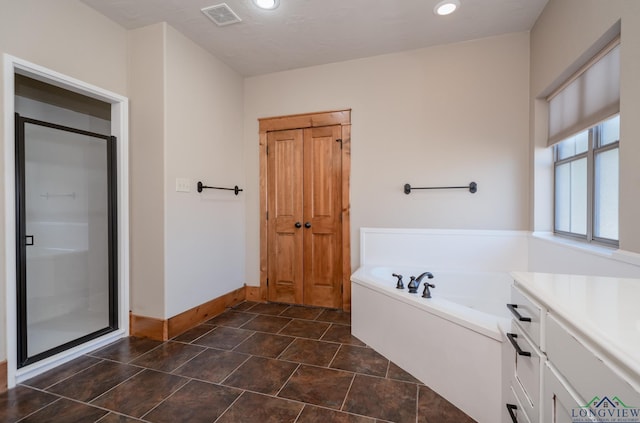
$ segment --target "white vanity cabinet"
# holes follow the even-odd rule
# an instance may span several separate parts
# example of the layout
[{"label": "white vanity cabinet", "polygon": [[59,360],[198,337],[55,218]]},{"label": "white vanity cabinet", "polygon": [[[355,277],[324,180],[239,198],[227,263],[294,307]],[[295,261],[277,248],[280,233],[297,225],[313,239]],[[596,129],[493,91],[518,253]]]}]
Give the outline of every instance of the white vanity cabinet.
[{"label": "white vanity cabinet", "polygon": [[[629,422],[640,423],[640,307],[636,305],[640,300],[640,279],[628,279],[515,272],[510,308],[513,315],[511,332],[505,334],[509,339],[505,344],[503,366],[503,394],[505,405],[503,422],[555,423],[594,422]],[[531,352],[523,356],[520,352]]]},{"label": "white vanity cabinet", "polygon": [[[628,379],[628,374],[616,368],[614,357],[607,356],[605,351],[598,351],[596,346],[591,344],[590,340],[576,333],[568,323],[564,323],[550,312],[547,317],[547,329],[546,333],[547,345],[548,366],[555,379],[562,384],[571,399],[565,395],[565,402],[560,398],[554,401],[547,401],[543,414],[548,417],[550,422],[574,421],[584,414],[587,419],[598,421],[598,413],[612,413],[615,418],[620,413],[624,414],[625,410],[640,409],[640,392],[633,387]],[[545,399],[553,399],[557,395],[552,384],[544,391]],[[568,410],[571,418],[563,420],[558,416],[564,416]],[[585,406],[591,404],[595,415],[591,416],[591,412]],[[636,420],[640,423],[640,414]]]}]

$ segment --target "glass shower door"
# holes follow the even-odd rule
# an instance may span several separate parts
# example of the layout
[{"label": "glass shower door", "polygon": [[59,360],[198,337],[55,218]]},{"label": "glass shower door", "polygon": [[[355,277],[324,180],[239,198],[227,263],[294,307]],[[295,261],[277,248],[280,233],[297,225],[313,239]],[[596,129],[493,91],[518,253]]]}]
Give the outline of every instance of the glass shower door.
[{"label": "glass shower door", "polygon": [[16,116],[16,161],[18,284],[18,354],[20,367],[47,357],[116,329],[116,286],[115,157],[115,138],[37,120]]}]

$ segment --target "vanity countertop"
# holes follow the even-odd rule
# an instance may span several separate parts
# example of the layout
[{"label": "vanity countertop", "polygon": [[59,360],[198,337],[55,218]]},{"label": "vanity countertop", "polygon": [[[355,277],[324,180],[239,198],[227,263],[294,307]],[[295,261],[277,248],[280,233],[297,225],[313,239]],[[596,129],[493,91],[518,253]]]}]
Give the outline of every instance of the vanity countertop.
[{"label": "vanity countertop", "polygon": [[511,272],[517,287],[546,308],[552,314],[560,318],[564,324],[592,344],[595,349],[606,355],[624,370],[631,372],[631,378],[640,384],[640,279],[558,274],[527,272]]}]

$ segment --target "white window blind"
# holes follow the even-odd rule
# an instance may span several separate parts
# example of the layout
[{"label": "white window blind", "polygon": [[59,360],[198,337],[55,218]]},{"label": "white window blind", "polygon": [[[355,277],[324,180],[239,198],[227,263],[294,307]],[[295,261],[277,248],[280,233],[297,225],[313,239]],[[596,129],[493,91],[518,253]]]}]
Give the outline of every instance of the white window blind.
[{"label": "white window blind", "polygon": [[548,98],[549,106],[549,134],[548,145],[550,146],[600,122],[619,112],[620,84],[620,46],[619,39],[616,39]]}]

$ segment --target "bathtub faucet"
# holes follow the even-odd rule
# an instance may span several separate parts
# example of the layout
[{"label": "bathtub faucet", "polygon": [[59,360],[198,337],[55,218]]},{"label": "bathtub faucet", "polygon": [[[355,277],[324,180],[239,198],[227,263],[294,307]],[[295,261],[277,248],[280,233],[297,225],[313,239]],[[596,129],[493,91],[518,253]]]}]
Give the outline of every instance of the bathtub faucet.
[{"label": "bathtub faucet", "polygon": [[432,273],[427,271],[423,273],[416,278],[416,282],[419,284],[425,276],[429,279],[433,279],[434,277]]},{"label": "bathtub faucet", "polygon": [[407,287],[409,289],[409,293],[417,293],[417,291],[422,280],[425,276],[429,279],[433,279],[434,277],[432,273],[430,272],[425,272],[416,277],[412,276],[410,277],[410,281]]}]

